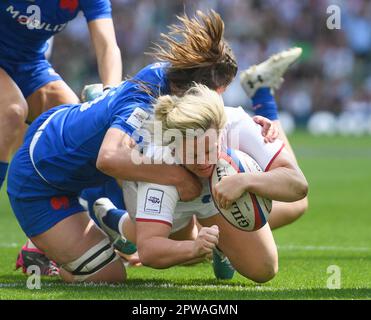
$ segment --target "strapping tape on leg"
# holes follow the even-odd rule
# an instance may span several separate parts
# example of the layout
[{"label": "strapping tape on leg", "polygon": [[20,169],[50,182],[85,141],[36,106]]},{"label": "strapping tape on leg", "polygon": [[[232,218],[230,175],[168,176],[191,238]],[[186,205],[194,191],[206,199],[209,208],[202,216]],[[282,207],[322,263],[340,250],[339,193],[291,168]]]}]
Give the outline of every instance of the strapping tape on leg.
[{"label": "strapping tape on leg", "polygon": [[79,258],[72,262],[62,265],[63,268],[74,276],[74,280],[79,281],[83,281],[85,280],[102,269],[107,265],[112,262],[118,259],[118,257],[108,239],[104,239],[99,243],[91,248],[86,252]]}]

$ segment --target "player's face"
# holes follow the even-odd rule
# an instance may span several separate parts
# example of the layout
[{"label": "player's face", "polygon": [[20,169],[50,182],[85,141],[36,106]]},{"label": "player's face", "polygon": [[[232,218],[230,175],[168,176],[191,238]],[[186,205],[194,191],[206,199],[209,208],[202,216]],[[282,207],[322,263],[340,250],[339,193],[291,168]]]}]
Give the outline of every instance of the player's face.
[{"label": "player's face", "polygon": [[193,173],[199,177],[207,178],[211,176],[216,162],[218,157],[218,143],[219,138],[217,132],[214,130],[209,129],[203,136],[195,138],[184,139],[185,143],[185,147],[183,150],[183,162],[186,168]]}]

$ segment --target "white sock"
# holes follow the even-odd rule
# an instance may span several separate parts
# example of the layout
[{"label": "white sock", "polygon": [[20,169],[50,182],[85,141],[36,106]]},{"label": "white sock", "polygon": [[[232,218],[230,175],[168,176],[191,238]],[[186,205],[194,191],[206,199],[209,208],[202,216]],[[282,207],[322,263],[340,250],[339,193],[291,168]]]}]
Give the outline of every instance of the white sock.
[{"label": "white sock", "polygon": [[119,230],[122,237],[126,239],[123,228],[123,226],[125,219],[128,215],[128,213],[125,213],[120,219],[118,225],[118,230]]}]

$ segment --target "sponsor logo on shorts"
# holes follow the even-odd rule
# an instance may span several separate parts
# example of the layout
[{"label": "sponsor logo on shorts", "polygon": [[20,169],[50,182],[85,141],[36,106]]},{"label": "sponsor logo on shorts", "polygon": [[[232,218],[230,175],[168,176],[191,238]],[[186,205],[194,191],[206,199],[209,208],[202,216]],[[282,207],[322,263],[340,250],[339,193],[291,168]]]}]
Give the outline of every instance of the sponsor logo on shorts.
[{"label": "sponsor logo on shorts", "polygon": [[162,190],[154,189],[148,189],[147,191],[145,205],[144,209],[145,213],[149,213],[152,214],[154,213],[159,214],[161,211],[162,202],[164,193]]},{"label": "sponsor logo on shorts", "polygon": [[68,209],[70,206],[70,202],[68,197],[64,196],[59,196],[61,197],[52,197],[50,201],[51,206],[53,209],[54,210]]}]

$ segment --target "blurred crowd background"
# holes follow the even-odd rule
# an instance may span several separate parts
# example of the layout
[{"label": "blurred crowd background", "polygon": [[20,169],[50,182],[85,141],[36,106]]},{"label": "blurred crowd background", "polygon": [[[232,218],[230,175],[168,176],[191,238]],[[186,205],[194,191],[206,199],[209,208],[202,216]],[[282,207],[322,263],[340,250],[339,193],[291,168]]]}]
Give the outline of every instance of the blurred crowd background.
[{"label": "blurred crowd background", "polygon": [[[118,42],[123,55],[125,75],[131,75],[153,60],[143,53],[149,51],[152,42],[158,41],[160,33],[168,31],[166,26],[176,21],[175,15],[185,12],[191,16],[197,9],[207,10],[212,8],[220,13],[225,22],[226,28],[225,36],[234,51],[241,70],[264,60],[277,51],[299,45],[304,51],[300,62],[295,65],[285,77],[285,83],[277,93],[281,110],[288,112],[293,116],[297,125],[304,125],[313,113],[319,111],[329,111],[337,116],[343,112],[358,113],[361,119],[371,118],[371,0],[365,0],[227,0],[197,0],[193,1],[171,0],[111,0],[114,20]],[[95,57],[90,44],[88,31],[83,15],[68,25],[67,29],[55,38],[53,53],[51,59],[56,69],[78,93],[85,84],[98,81]],[[225,94],[226,104],[248,106],[248,102],[237,79]],[[326,9],[333,3],[341,8],[341,30],[328,30],[326,22],[329,16]]]}]

